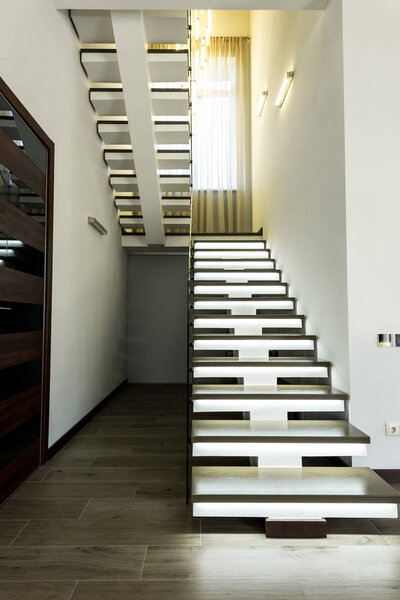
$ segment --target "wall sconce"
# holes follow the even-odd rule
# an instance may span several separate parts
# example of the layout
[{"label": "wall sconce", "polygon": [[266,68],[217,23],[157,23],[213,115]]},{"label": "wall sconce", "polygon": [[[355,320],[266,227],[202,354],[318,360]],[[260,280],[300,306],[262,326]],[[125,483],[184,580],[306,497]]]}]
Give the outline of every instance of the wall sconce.
[{"label": "wall sconce", "polygon": [[106,229],[96,218],[88,216],[88,222],[99,234],[103,235],[107,235],[107,231]]},{"label": "wall sconce", "polygon": [[282,107],[294,77],[294,71],[290,71],[286,73],[286,75],[276,99],[275,106],[276,108],[280,108]]},{"label": "wall sconce", "polygon": [[257,106],[256,115],[257,117],[261,117],[265,104],[268,95],[268,91],[267,90],[263,90],[261,93],[261,95]]}]

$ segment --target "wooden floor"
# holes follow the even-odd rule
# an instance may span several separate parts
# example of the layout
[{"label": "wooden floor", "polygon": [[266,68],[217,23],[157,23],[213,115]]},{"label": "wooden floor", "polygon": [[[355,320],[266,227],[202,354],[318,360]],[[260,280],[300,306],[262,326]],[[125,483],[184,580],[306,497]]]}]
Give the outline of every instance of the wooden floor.
[{"label": "wooden floor", "polygon": [[192,519],[184,500],[185,430],[185,388],[177,386],[127,386],[48,463],[31,477],[0,510],[0,600],[265,600],[307,599],[318,600],[383,600],[400,599],[400,521],[329,520],[329,537],[325,540],[269,540],[264,537],[262,520],[253,519]]}]

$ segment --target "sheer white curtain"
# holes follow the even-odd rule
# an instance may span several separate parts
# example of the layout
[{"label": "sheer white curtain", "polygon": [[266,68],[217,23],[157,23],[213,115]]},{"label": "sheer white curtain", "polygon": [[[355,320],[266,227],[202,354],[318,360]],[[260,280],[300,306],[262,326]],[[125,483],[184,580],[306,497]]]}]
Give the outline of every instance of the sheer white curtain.
[{"label": "sheer white curtain", "polygon": [[193,40],[192,48],[193,86],[192,90],[193,110],[192,124],[193,186],[193,215],[192,228],[194,232],[238,232],[251,230],[250,138],[249,109],[250,84],[249,69],[249,38],[231,37],[222,38],[212,37],[209,46],[201,46],[201,40]]}]

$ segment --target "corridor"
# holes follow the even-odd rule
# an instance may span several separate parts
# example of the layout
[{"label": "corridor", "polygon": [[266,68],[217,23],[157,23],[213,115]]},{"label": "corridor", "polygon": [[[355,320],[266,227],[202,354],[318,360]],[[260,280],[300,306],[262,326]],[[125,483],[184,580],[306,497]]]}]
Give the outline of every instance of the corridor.
[{"label": "corridor", "polygon": [[327,540],[274,540],[265,538],[262,519],[193,519],[185,502],[186,386],[127,385],[49,462],[34,473],[0,510],[0,599],[5,600],[215,600],[315,599],[400,599],[400,521],[329,520]]}]

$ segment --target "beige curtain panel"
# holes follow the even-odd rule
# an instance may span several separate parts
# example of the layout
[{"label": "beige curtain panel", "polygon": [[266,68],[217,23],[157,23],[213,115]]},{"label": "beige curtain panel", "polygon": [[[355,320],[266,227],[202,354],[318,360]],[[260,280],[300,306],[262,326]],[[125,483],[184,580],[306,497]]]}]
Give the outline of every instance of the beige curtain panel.
[{"label": "beige curtain panel", "polygon": [[193,112],[192,122],[193,136],[192,142],[193,164],[193,199],[192,232],[238,232],[251,231],[250,114],[250,42],[248,38],[240,37],[212,38],[208,47],[200,40],[192,41],[192,57],[193,79],[192,90]]}]

